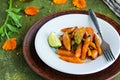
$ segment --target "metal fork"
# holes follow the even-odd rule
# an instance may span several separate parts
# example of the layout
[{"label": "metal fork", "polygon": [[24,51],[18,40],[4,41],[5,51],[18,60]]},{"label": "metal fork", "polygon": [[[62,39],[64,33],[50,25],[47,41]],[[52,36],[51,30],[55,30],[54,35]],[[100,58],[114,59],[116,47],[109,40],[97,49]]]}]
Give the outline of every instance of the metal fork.
[{"label": "metal fork", "polygon": [[115,58],[111,50],[110,46],[103,38],[101,33],[100,28],[98,24],[96,16],[94,12],[92,12],[94,11],[90,9],[88,13],[89,15],[89,16],[93,22],[95,26],[98,31],[99,36],[100,36],[102,41],[101,46],[102,51],[107,61],[111,61],[115,59]]}]

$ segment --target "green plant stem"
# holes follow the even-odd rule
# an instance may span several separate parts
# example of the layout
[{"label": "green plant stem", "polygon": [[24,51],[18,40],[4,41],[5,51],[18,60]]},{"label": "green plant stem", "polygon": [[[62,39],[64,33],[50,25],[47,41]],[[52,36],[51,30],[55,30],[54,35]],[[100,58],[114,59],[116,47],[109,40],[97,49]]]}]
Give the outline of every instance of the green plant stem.
[{"label": "green plant stem", "polygon": [[[5,29],[5,33],[8,39],[9,39],[9,37],[7,33],[6,28],[5,28],[9,18],[9,17],[8,13],[4,23],[1,27],[3,27]],[[9,8],[7,9],[11,9],[12,7],[12,0],[10,0],[9,3]]]},{"label": "green plant stem", "polygon": [[[2,25],[5,26],[7,24],[9,17],[8,13],[4,24]],[[11,9],[12,7],[12,0],[10,0],[9,3],[9,8],[7,9]]]},{"label": "green plant stem", "polygon": [[10,10],[12,7],[12,0],[10,0],[9,7]]},{"label": "green plant stem", "polygon": [[5,34],[7,37],[8,40],[9,38],[9,37],[7,33],[6,28],[5,29]]}]

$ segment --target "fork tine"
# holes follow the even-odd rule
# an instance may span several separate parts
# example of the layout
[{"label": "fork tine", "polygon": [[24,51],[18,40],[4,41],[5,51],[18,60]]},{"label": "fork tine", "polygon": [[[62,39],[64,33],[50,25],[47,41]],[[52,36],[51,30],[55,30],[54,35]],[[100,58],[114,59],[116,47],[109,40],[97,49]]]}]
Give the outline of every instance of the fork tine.
[{"label": "fork tine", "polygon": [[110,61],[113,60],[113,56],[112,58],[111,53],[109,49],[107,50],[108,54],[108,55],[110,59]]},{"label": "fork tine", "polygon": [[107,61],[109,61],[109,59],[106,53],[103,52],[104,56]]},{"label": "fork tine", "polygon": [[110,48],[109,50],[110,55],[113,61],[114,59],[115,61],[115,58]]},{"label": "fork tine", "polygon": [[[104,55],[107,61],[111,61],[111,60],[114,60],[116,58],[114,56],[112,53],[111,49],[109,48],[108,49],[106,47],[104,47],[105,49],[103,49],[103,53],[104,53]],[[107,49],[107,50],[106,49]]]},{"label": "fork tine", "polygon": [[104,50],[104,54],[105,54],[109,62],[110,60],[111,62],[111,58],[109,54],[107,53],[109,53],[108,50]]},{"label": "fork tine", "polygon": [[[105,48],[101,47],[102,49],[102,51],[106,60],[109,61],[110,59],[106,53]],[[105,47],[105,46],[104,45],[104,47]]]}]

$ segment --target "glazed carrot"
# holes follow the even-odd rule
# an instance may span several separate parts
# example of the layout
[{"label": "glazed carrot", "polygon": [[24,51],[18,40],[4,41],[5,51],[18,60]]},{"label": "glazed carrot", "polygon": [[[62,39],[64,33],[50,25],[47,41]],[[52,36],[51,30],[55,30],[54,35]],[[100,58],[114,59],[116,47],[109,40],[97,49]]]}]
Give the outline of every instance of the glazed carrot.
[{"label": "glazed carrot", "polygon": [[92,56],[92,53],[89,47],[88,50],[88,54],[87,52],[88,56]]},{"label": "glazed carrot", "polygon": [[67,50],[71,50],[71,42],[69,41],[71,41],[69,36],[68,33],[64,33],[63,36],[63,44]]},{"label": "glazed carrot", "polygon": [[84,62],[79,58],[75,57],[71,57],[61,56],[59,58],[65,61],[75,63],[80,63],[80,64]]},{"label": "glazed carrot", "polygon": [[75,51],[75,55],[76,57],[80,57],[81,56],[82,46],[82,42],[77,48]]},{"label": "glazed carrot", "polygon": [[76,26],[74,27],[65,28],[61,29],[62,32],[71,33],[77,28]]},{"label": "glazed carrot", "polygon": [[100,46],[100,41],[96,34],[95,35],[95,42],[99,55],[103,54],[102,53],[101,44]]},{"label": "glazed carrot", "polygon": [[71,52],[66,50],[60,49],[58,49],[56,53],[59,55],[64,56],[73,56],[75,55]]},{"label": "glazed carrot", "polygon": [[87,34],[91,36],[91,41],[93,41],[94,33],[94,29],[91,27],[87,27],[85,28],[87,33]]},{"label": "glazed carrot", "polygon": [[86,38],[83,45],[82,50],[82,52],[81,59],[85,60],[86,58],[86,56],[89,44],[90,44],[90,36]]},{"label": "glazed carrot", "polygon": [[98,54],[98,51],[97,50],[93,50],[91,51],[92,55],[92,59],[93,59],[97,58]]},{"label": "glazed carrot", "polygon": [[88,46],[90,46],[95,49],[96,49],[96,46],[94,42],[90,42],[90,45]]}]

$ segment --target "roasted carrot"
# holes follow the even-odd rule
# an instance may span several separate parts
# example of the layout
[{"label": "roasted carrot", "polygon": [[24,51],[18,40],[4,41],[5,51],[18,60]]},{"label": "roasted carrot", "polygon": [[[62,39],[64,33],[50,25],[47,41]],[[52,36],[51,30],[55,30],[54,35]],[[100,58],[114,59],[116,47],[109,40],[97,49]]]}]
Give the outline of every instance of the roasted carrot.
[{"label": "roasted carrot", "polygon": [[95,49],[96,49],[96,46],[94,42],[90,42],[90,45],[88,46],[90,46]]},{"label": "roasted carrot", "polygon": [[96,34],[95,35],[95,42],[99,55],[103,54],[102,53],[101,44],[100,46],[100,41]]},{"label": "roasted carrot", "polygon": [[83,63],[83,62],[80,58],[74,57],[72,57],[60,56],[60,60],[61,59],[68,62],[77,63]]},{"label": "roasted carrot", "polygon": [[98,54],[98,51],[97,50],[93,50],[91,51],[92,55],[92,59],[93,59],[97,58]]},{"label": "roasted carrot", "polygon": [[88,49],[88,53],[87,53],[90,58],[92,55],[92,53],[89,47]]},{"label": "roasted carrot", "polygon": [[81,45],[80,43],[75,51],[75,55],[76,57],[80,57],[81,56],[82,46],[82,42]]},{"label": "roasted carrot", "polygon": [[61,29],[62,32],[71,33],[77,28],[76,26],[74,27],[65,28]]},{"label": "roasted carrot", "polygon": [[89,44],[90,44],[90,36],[86,38],[83,45],[82,50],[82,52],[81,59],[85,60],[86,58],[86,56]]},{"label": "roasted carrot", "polygon": [[85,28],[88,36],[89,34],[91,37],[91,41],[93,41],[94,33],[94,29],[91,27],[87,27]]},{"label": "roasted carrot", "polygon": [[58,49],[56,53],[59,55],[64,56],[73,56],[75,55],[71,52],[67,50],[59,49]]},{"label": "roasted carrot", "polygon": [[64,33],[63,36],[63,44],[67,50],[71,50],[71,42],[69,41],[71,41],[69,36],[68,33]]}]

